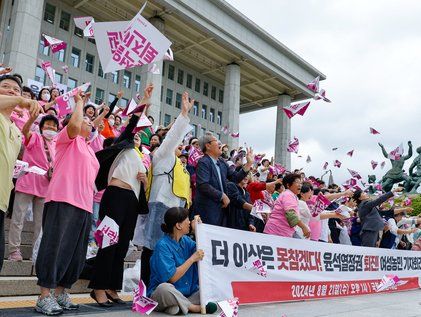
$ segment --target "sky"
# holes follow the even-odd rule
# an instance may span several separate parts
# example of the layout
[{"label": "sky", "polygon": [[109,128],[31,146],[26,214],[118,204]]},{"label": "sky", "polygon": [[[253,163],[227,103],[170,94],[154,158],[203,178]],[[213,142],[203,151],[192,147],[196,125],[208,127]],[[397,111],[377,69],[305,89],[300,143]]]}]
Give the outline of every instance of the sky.
[{"label": "sky", "polygon": [[[326,160],[332,170],[335,183],[341,184],[351,177],[346,168],[358,171],[365,178],[370,174],[375,174],[378,180],[391,166],[390,161],[384,158],[377,143],[382,142],[388,153],[402,143],[406,154],[408,150],[408,141],[412,140],[414,155],[405,164],[406,171],[417,154],[415,149],[421,145],[421,108],[419,95],[421,91],[421,1],[413,0],[400,1],[390,0],[296,0],[261,0],[257,2],[249,0],[226,0],[233,6],[289,48],[326,75],[327,80],[320,82],[332,104],[314,100],[304,116],[296,116],[291,119],[291,135],[300,138],[300,150],[298,155],[292,153],[292,168],[303,168],[307,175],[321,176],[323,172],[322,166]],[[240,144],[253,145],[255,152],[265,152],[269,157],[273,155],[275,142],[276,108],[267,109],[240,115]],[[382,171],[379,165],[373,172],[370,161],[387,162]],[[377,129],[381,135],[369,135],[369,126]],[[335,158],[343,163],[341,168],[332,167]],[[256,133],[254,126],[265,127],[264,131]],[[345,154],[353,148],[355,153],[352,158]],[[307,154],[313,162],[306,164]],[[333,147],[338,147],[338,151],[332,151]]]}]

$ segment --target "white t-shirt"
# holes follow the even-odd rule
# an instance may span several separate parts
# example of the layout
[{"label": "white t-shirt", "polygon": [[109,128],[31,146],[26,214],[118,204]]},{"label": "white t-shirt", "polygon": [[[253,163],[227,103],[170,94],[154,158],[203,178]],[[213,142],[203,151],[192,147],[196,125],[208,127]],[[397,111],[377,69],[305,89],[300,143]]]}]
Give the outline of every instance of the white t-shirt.
[{"label": "white t-shirt", "polygon": [[[298,204],[299,210],[300,219],[305,225],[309,226],[309,223],[312,216],[308,206],[306,202],[302,200],[299,200]],[[302,230],[299,226],[295,226],[295,229],[298,235],[304,239],[303,231]]]},{"label": "white t-shirt", "polygon": [[263,165],[259,167],[258,166],[258,171],[260,175],[259,177],[259,181],[264,182],[268,181],[267,180],[267,177],[269,173],[269,169],[268,169],[265,171],[263,171],[264,166]]},{"label": "white t-shirt", "polygon": [[[328,242],[329,240],[330,231],[328,223],[329,219],[329,218],[325,219],[322,219],[320,220],[321,224],[321,232],[320,237],[319,239],[325,242]],[[321,213],[331,212],[326,210]]]}]

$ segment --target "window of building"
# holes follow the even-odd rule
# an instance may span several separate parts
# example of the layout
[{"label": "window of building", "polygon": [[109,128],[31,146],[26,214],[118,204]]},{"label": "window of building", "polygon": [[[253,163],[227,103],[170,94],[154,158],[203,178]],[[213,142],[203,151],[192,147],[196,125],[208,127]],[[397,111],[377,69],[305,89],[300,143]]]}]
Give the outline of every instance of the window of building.
[{"label": "window of building", "polygon": [[165,71],[166,63],[164,60],[162,68],[162,77],[164,77]]},{"label": "window of building", "polygon": [[163,124],[164,126],[168,126],[171,122],[171,116],[169,114],[165,114],[164,116],[164,120]]},{"label": "window of building", "polygon": [[193,132],[192,133],[194,137],[197,137],[197,128],[198,128],[196,124],[191,125],[193,126]]},{"label": "window of building", "polygon": [[195,84],[195,90],[196,92],[200,92],[201,80],[197,78],[196,77]]},{"label": "window of building", "polygon": [[61,84],[63,79],[63,75],[59,73],[55,73],[55,80],[56,82]]},{"label": "window of building", "polygon": [[195,116],[198,116],[199,108],[199,103],[196,101],[195,100],[193,107],[193,112]]},{"label": "window of building", "polygon": [[81,52],[80,50],[73,47],[72,49],[71,58],[71,65],[74,67],[79,67],[80,61],[80,56]]},{"label": "window of building", "polygon": [[69,77],[67,83],[68,90],[69,90],[73,89],[77,87],[77,80],[73,79]]},{"label": "window of building", "polygon": [[55,13],[56,7],[48,3],[47,2],[45,6],[44,17],[44,21],[48,22],[49,23],[54,24],[55,17]]},{"label": "window of building", "polygon": [[118,84],[119,76],[118,71],[113,71],[111,74],[111,79],[113,83]]},{"label": "window of building", "polygon": [[63,49],[55,53],[54,54],[54,55],[57,59],[58,60],[62,62],[65,62],[65,57],[66,49]]},{"label": "window of building", "polygon": [[208,94],[209,84],[206,82],[204,82],[203,89],[203,95],[208,96]]},{"label": "window of building", "polygon": [[95,98],[95,102],[96,104],[100,104],[104,101],[105,91],[99,88],[97,88],[96,91]]},{"label": "window of building", "polygon": [[125,108],[128,106],[128,99],[124,98],[121,98],[119,102],[120,103],[120,107],[124,109]]},{"label": "window of building", "polygon": [[161,93],[160,100],[162,103],[163,99],[163,94],[164,92],[162,84],[161,86]]},{"label": "window of building", "polygon": [[131,72],[125,70],[123,74],[123,85],[124,87],[129,89],[131,86]]},{"label": "window of building", "polygon": [[214,86],[212,86],[211,93],[211,98],[215,100],[216,100],[216,87]]},{"label": "window of building", "polygon": [[69,30],[70,22],[70,14],[64,11],[61,11],[60,22],[59,27],[64,30],[68,31]]},{"label": "window of building", "polygon": [[220,140],[221,138],[221,134],[219,133],[217,133],[217,139]]},{"label": "window of building", "polygon": [[205,128],[201,128],[201,136],[202,136],[206,133],[206,129]]},{"label": "window of building", "polygon": [[184,79],[184,71],[180,69],[178,69],[177,83],[183,85]]},{"label": "window of building", "polygon": [[44,41],[43,38],[41,38],[39,46],[39,53],[47,56],[49,55],[49,47],[44,45]]},{"label": "window of building", "polygon": [[135,78],[135,88],[136,92],[139,92],[140,91],[141,81],[141,77],[138,75],[136,75]]},{"label": "window of building", "polygon": [[215,110],[212,108],[210,108],[209,116],[209,120],[212,122],[214,122],[215,118]]},{"label": "window of building", "polygon": [[74,33],[74,35],[79,36],[77,37],[83,38],[83,30],[75,26]]},{"label": "window of building", "polygon": [[220,125],[222,124],[222,112],[219,112],[218,110],[217,119],[217,124]]},{"label": "window of building", "polygon": [[193,78],[191,74],[187,74],[186,85],[187,87],[191,89],[192,87],[192,80]]},{"label": "window of building", "polygon": [[223,103],[223,99],[224,91],[220,89],[219,88],[219,92],[218,99],[220,103]]},{"label": "window of building", "polygon": [[169,65],[168,70],[168,79],[173,80],[174,80],[175,67],[173,65]]},{"label": "window of building", "polygon": [[113,102],[115,100],[116,96],[115,94],[109,93],[108,98],[108,102],[109,104]]},{"label": "window of building", "polygon": [[175,107],[180,109],[181,107],[182,99],[182,95],[180,93],[176,93],[176,98]]},{"label": "window of building", "polygon": [[101,64],[99,61],[98,72],[98,76],[102,78],[106,78],[105,73],[104,74],[103,69]]},{"label": "window of building", "polygon": [[44,86],[45,84],[45,73],[43,69],[39,66],[36,67],[35,81],[41,82]]},{"label": "window of building", "polygon": [[85,64],[85,70],[88,72],[93,73],[94,65],[94,56],[90,54],[87,53],[86,55]]},{"label": "window of building", "polygon": [[167,89],[166,94],[166,104],[171,105],[172,105],[173,91],[171,89]]},{"label": "window of building", "polygon": [[96,45],[96,42],[94,38],[88,38],[88,42],[92,43],[92,44]]},{"label": "window of building", "polygon": [[201,118],[206,120],[207,118],[207,107],[206,105],[202,105]]}]

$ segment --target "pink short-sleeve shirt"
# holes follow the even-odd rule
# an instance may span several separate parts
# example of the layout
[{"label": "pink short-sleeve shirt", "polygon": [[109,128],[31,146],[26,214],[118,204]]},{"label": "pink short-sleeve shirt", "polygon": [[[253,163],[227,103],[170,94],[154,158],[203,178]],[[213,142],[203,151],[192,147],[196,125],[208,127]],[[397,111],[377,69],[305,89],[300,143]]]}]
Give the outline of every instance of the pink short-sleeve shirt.
[{"label": "pink short-sleeve shirt", "polygon": [[[44,141],[47,144],[52,162],[54,162],[55,152],[55,139],[49,141],[44,138],[39,133],[32,133],[30,139],[25,141],[27,142],[22,161],[26,162],[31,166],[36,166],[44,170],[48,171],[50,164],[48,161],[46,151],[44,147]],[[16,191],[44,198],[48,190],[49,182],[47,175],[40,175],[32,173],[21,176],[16,183]]]},{"label": "pink short-sleeve shirt", "polygon": [[57,135],[56,146],[56,152],[53,175],[46,196],[46,202],[53,201],[68,203],[76,207],[92,213],[93,200],[95,187],[95,179],[99,168],[99,164],[94,152],[91,147],[87,144],[83,137],[79,136],[72,139],[68,137],[67,126]]},{"label": "pink short-sleeve shirt", "polygon": [[294,210],[298,217],[299,215],[298,198],[292,191],[287,190],[280,194],[274,205],[274,207],[266,225],[264,231],[264,233],[287,237],[292,237],[295,231],[294,227],[291,228],[288,223],[286,216],[286,212],[290,210]]}]

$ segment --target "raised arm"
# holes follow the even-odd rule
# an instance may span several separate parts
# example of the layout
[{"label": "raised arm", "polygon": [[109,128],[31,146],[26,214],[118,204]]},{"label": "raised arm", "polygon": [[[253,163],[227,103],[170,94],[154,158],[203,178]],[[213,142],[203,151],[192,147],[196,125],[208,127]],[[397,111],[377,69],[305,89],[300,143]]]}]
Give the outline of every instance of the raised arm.
[{"label": "raised arm", "polygon": [[378,144],[380,147],[382,151],[382,153],[385,158],[389,158],[388,155],[388,154],[385,149],[383,145],[384,144],[379,143]]},{"label": "raised arm", "polygon": [[122,98],[123,94],[123,91],[120,90],[117,94],[116,98],[113,100],[109,107],[110,110],[109,110],[108,114],[105,115],[105,118],[108,119],[108,117],[112,114],[115,107],[118,101]]},{"label": "raised arm", "polygon": [[39,115],[40,114],[33,114],[35,115],[31,115],[27,122],[26,122],[22,128],[22,134],[24,135],[25,139],[25,143],[26,145],[29,141],[32,135],[32,133],[30,130],[30,129],[32,125],[36,120]]},{"label": "raised arm", "polygon": [[71,117],[67,126],[67,132],[70,139],[76,138],[79,133],[80,133],[83,121],[83,96],[84,96],[82,91],[78,91],[78,92],[74,97],[76,104],[76,105]]},{"label": "raised arm", "polygon": [[239,182],[246,177],[251,168],[253,164],[254,159],[253,152],[252,148],[247,148],[247,151],[246,156],[247,162],[243,167],[243,168],[238,171],[236,171],[227,167],[227,178],[231,181],[235,183]]},{"label": "raised arm", "polygon": [[19,105],[20,106],[29,110],[31,116],[43,112],[41,107],[37,101],[24,98],[20,96],[16,96],[0,95],[0,113],[1,113],[5,116],[10,117],[11,114],[15,107]]},{"label": "raised arm", "polygon": [[386,193],[371,201],[367,201],[365,205],[368,210],[371,211],[371,209],[377,206],[381,205],[381,204],[389,199],[394,196],[392,191]]},{"label": "raised arm", "polygon": [[405,156],[404,157],[405,161],[406,160],[412,157],[413,154],[412,143],[411,141],[408,141],[408,145],[409,149],[408,150],[408,154]]}]

